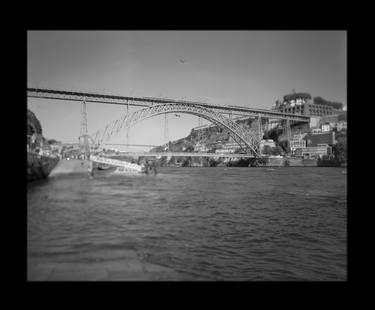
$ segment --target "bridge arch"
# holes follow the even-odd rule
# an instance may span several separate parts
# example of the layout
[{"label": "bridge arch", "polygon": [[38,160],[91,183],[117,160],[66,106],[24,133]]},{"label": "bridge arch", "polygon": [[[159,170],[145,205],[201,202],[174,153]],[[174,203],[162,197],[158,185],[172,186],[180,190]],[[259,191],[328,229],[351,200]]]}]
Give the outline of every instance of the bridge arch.
[{"label": "bridge arch", "polygon": [[99,130],[92,135],[95,144],[99,146],[108,141],[112,136],[116,135],[124,128],[129,128],[141,121],[159,115],[167,113],[175,113],[190,114],[201,117],[219,126],[227,129],[230,135],[239,145],[243,149],[247,152],[252,152],[255,156],[259,156],[259,142],[255,133],[247,131],[229,118],[211,109],[199,105],[179,103],[166,103],[164,104],[158,104],[138,110],[132,113],[126,114],[121,118],[110,123],[103,129]]}]

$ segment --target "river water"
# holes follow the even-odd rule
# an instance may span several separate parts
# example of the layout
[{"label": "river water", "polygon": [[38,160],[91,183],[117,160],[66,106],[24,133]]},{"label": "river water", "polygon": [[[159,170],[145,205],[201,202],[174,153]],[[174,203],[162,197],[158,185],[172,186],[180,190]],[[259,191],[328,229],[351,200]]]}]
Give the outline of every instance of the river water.
[{"label": "river water", "polygon": [[342,280],[347,279],[347,227],[346,176],[341,168],[298,167],[262,168],[160,168],[158,175],[116,176],[107,171],[99,171],[92,181],[84,174],[65,174],[35,183],[28,188],[28,259],[53,262],[64,261],[66,257],[77,262],[85,263],[92,253],[107,252],[106,261],[118,259],[118,250],[129,249],[136,251],[145,261],[170,268],[184,275],[187,280]]}]

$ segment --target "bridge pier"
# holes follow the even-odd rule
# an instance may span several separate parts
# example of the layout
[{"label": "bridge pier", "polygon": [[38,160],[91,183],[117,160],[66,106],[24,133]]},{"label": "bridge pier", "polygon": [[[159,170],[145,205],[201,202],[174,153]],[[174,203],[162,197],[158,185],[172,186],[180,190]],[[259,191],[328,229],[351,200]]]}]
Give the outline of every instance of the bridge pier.
[{"label": "bridge pier", "polygon": [[262,123],[262,119],[261,115],[258,115],[258,137],[259,141],[261,141],[263,137]]},{"label": "bridge pier", "polygon": [[288,117],[286,120],[286,128],[287,140],[287,144],[289,151],[290,149],[290,145],[291,135],[290,120]]},{"label": "bridge pier", "polygon": [[93,161],[89,159],[88,158],[89,163],[88,170],[88,176],[91,180],[94,176]]},{"label": "bridge pier", "polygon": [[[129,128],[127,128],[126,131],[126,146],[128,150],[129,147],[129,140],[130,136],[129,132]],[[127,113],[125,114],[129,115],[129,104],[127,104]]]}]

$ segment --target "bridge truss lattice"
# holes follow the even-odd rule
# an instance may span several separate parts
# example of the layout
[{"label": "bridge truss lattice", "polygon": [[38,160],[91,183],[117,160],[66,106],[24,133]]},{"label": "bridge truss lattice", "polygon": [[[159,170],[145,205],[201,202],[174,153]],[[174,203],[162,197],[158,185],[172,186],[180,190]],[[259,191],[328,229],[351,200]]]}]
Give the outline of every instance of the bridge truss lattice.
[{"label": "bridge truss lattice", "polygon": [[[111,95],[48,89],[32,88],[27,88],[27,97],[79,102],[101,103],[108,104],[122,105],[127,107],[132,106],[143,108],[131,114],[127,113],[121,118],[112,122],[102,129],[93,134],[94,140],[91,141],[91,136],[81,133],[80,139],[82,139],[81,144],[86,150],[89,142],[91,146],[102,144],[114,135],[119,133],[121,129],[126,128],[127,140],[129,144],[129,128],[141,120],[160,114],[175,113],[173,112],[192,114],[206,119],[214,124],[226,128],[231,136],[247,154],[260,155],[259,146],[262,133],[262,119],[282,121],[286,121],[288,129],[291,122],[298,122],[307,123],[311,121],[309,116],[263,109],[232,105],[220,105],[194,101],[178,100],[163,98],[141,97],[135,97]],[[246,129],[240,126],[231,116],[239,116],[239,118],[255,118],[259,121],[251,124],[250,129]],[[288,133],[288,139],[290,139],[290,130]]]},{"label": "bridge truss lattice", "polygon": [[131,113],[126,114],[119,119],[113,121],[104,128],[95,132],[90,136],[94,139],[94,144],[99,147],[108,141],[109,139],[118,134],[124,129],[128,129],[137,123],[148,118],[167,113],[180,113],[191,114],[205,119],[227,130],[235,142],[247,153],[251,153],[256,157],[260,156],[259,151],[259,133],[254,130],[247,130],[243,128],[231,119],[216,111],[196,104],[172,103],[165,103],[144,108]]}]

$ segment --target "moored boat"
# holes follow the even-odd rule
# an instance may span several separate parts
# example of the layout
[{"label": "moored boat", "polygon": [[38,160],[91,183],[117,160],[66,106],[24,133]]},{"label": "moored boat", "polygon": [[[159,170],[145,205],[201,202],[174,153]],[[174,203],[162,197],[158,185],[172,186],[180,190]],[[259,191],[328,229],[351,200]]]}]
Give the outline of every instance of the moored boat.
[{"label": "moored boat", "polygon": [[113,171],[112,174],[129,175],[137,175],[144,174],[145,172],[145,170],[143,169],[140,171],[132,169],[131,169],[121,166],[122,167],[117,167],[116,170]]},{"label": "moored boat", "polygon": [[99,163],[97,167],[99,171],[100,170],[107,170],[111,168],[111,166],[109,165],[104,164],[100,163]]}]

